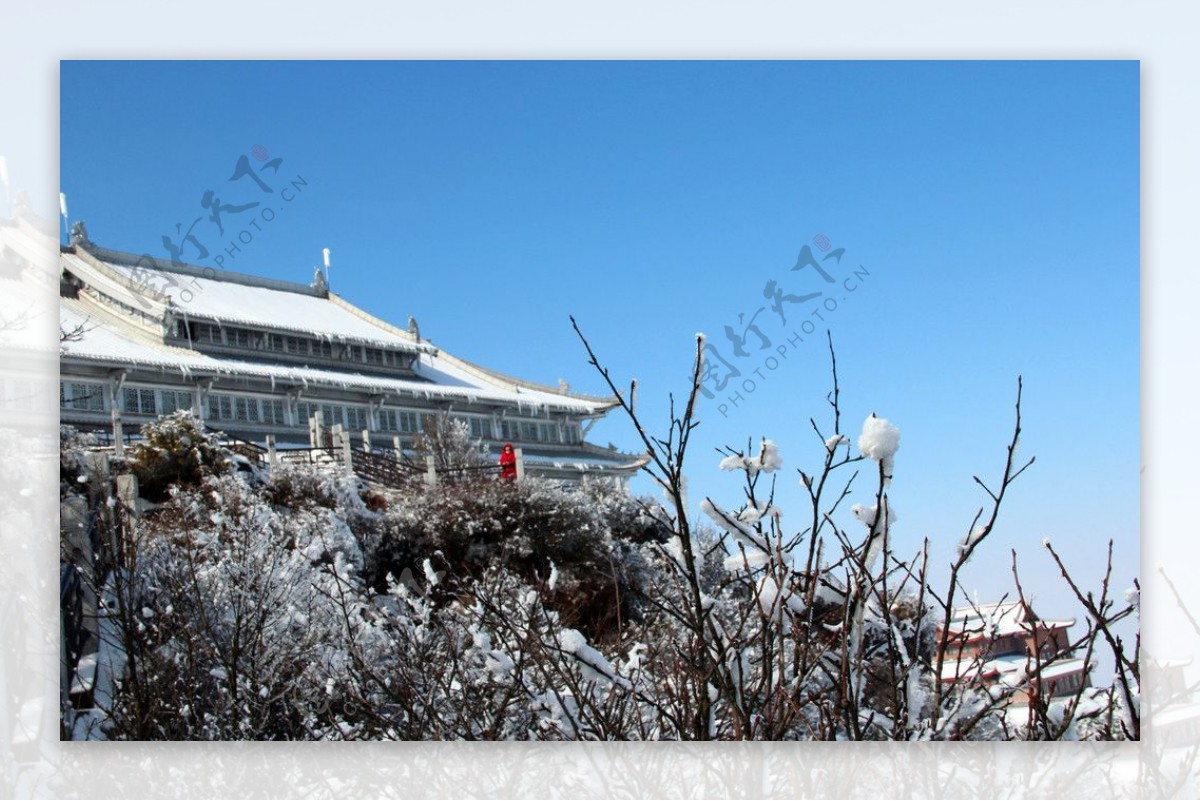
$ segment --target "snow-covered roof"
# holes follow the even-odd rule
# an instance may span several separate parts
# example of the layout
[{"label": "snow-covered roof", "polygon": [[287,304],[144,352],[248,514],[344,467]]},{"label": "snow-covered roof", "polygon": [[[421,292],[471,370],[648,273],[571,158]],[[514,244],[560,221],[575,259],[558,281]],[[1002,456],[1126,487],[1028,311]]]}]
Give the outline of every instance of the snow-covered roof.
[{"label": "snow-covered roof", "polygon": [[475,379],[439,354],[421,353],[416,373],[430,380],[407,380],[340,370],[324,369],[279,363],[257,362],[214,356],[167,344],[145,330],[129,324],[103,307],[77,299],[61,298],[60,303],[60,321],[67,330],[81,324],[87,329],[78,341],[63,343],[63,357],[92,361],[104,365],[129,365],[189,376],[249,375],[264,378],[290,386],[317,386],[364,390],[375,393],[430,400],[456,399],[469,403],[494,403],[517,406],[519,410],[532,415],[545,410],[591,415],[604,406],[598,403],[519,387],[509,389]]},{"label": "snow-covered roof", "polygon": [[[1035,660],[1025,655],[1008,655],[982,661],[970,659],[958,661],[946,661],[943,665],[941,676],[942,682],[950,682],[960,679],[970,679],[981,678],[985,680],[994,679],[1005,686],[1016,687],[1028,682],[1031,674],[1036,668]],[[1061,677],[1081,672],[1085,669],[1085,663],[1083,659],[1072,658],[1055,660],[1043,664],[1040,674],[1043,682],[1055,681]]]},{"label": "snow-covered roof", "polygon": [[90,282],[102,276],[111,279],[97,288],[102,291],[146,297],[169,301],[174,312],[182,317],[266,327],[336,339],[361,341],[404,350],[417,350],[418,344],[414,336],[351,306],[330,293],[328,297],[305,285],[233,274],[211,268],[178,267],[145,257],[132,258],[118,252],[98,249],[93,253],[78,247],[75,253],[65,254],[66,266],[73,272],[85,271]]},{"label": "snow-covered roof", "polygon": [[[976,639],[982,637],[999,637],[1024,634],[1029,633],[1032,620],[1028,609],[1022,602],[1011,602],[958,607],[953,610],[950,628],[951,633],[964,634],[970,639]],[[1061,628],[1068,628],[1075,624],[1074,619],[1051,620],[1038,618],[1036,622],[1040,629]]]},{"label": "snow-covered roof", "polygon": [[244,374],[301,386],[318,385],[437,400],[516,406],[520,414],[538,415],[549,411],[591,415],[608,410],[616,401],[566,392],[497,373],[439,350],[431,343],[375,317],[320,288],[159,260],[100,248],[90,243],[78,243],[61,254],[62,269],[75,275],[94,292],[145,313],[151,321],[173,314],[177,319],[199,319],[300,333],[338,340],[360,342],[417,354],[414,379],[364,374],[348,369],[327,369],[216,356],[168,344],[152,326],[124,316],[86,297],[61,299],[61,323],[68,328],[89,321],[89,329],[78,342],[66,343],[64,357],[107,363],[121,363],[201,375]]}]

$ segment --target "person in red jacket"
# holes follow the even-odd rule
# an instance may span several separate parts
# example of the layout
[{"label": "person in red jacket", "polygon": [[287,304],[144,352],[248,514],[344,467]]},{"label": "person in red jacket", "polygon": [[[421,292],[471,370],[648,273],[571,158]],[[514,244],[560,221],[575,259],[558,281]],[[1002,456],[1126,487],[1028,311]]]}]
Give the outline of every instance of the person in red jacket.
[{"label": "person in red jacket", "polygon": [[503,447],[499,460],[500,468],[500,478],[503,480],[515,480],[517,473],[515,452],[512,443],[506,443]]}]

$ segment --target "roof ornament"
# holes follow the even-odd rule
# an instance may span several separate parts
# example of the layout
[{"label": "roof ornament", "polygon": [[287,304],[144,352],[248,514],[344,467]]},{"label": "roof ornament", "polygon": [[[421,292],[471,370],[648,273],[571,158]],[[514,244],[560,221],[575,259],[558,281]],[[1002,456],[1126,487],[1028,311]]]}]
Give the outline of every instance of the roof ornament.
[{"label": "roof ornament", "polygon": [[323,255],[324,271],[319,267],[314,267],[314,274],[313,279],[310,285],[316,292],[323,296],[327,296],[329,291],[329,282],[328,278],[330,263],[330,248],[323,248]]},{"label": "roof ornament", "polygon": [[566,381],[560,377],[557,382],[559,392],[565,394],[570,393],[570,384]]},{"label": "roof ornament", "polygon": [[407,327],[408,333],[414,337],[417,343],[421,342],[420,328],[414,316],[410,315],[408,318]]},{"label": "roof ornament", "polygon": [[85,244],[90,244],[90,240],[88,234],[85,222],[81,219],[74,222],[71,227],[70,232],[70,245]]},{"label": "roof ornament", "polygon": [[328,282],[325,275],[319,267],[314,267],[314,275],[313,280],[310,286],[323,295],[328,293]]}]

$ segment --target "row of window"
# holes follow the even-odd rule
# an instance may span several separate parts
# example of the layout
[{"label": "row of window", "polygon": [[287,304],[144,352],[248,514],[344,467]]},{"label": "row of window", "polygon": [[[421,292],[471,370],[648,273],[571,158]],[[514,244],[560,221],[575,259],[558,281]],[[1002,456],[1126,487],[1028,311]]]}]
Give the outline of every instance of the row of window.
[{"label": "row of window", "polygon": [[[506,419],[501,421],[501,438],[507,440],[516,440],[532,442],[557,443],[559,439],[557,426],[551,423],[522,420],[510,420]],[[573,426],[567,426],[566,431],[566,443],[576,445],[579,441],[579,430]]]},{"label": "row of window", "polygon": [[1083,673],[1071,673],[1050,681],[1054,684],[1054,694],[1059,695],[1078,689],[1083,682]]},{"label": "row of window", "polygon": [[60,407],[82,411],[105,411],[104,385],[79,382],[60,382]]},{"label": "row of window", "polygon": [[[208,396],[205,412],[208,420],[289,426],[284,400],[213,393]],[[124,413],[155,416],[193,408],[194,396],[192,391],[125,387],[121,396]],[[581,436],[578,426],[568,424],[564,430],[565,437],[560,440],[558,425],[538,421],[505,419],[500,422],[500,438],[504,440],[547,443],[580,444]],[[318,412],[323,426],[329,427],[340,424],[349,431],[369,429],[369,409],[363,406],[302,402],[297,405],[297,424],[302,425]],[[104,386],[98,383],[78,382],[60,382],[60,408],[84,411],[106,411]],[[423,432],[426,415],[419,412],[394,409],[379,409],[377,430],[411,435]],[[451,419],[467,422],[472,437],[492,440],[495,436],[491,417],[452,415]]]},{"label": "row of window", "polygon": [[284,402],[282,399],[266,399],[218,394],[210,394],[208,398],[207,415],[208,419],[249,423],[264,423],[276,425],[287,425]]},{"label": "row of window", "polygon": [[[308,419],[319,408],[322,424],[326,426],[340,424],[351,431],[358,431],[368,427],[365,407],[301,403],[298,409],[300,419]],[[551,443],[560,443],[558,426],[551,423],[521,420],[501,420],[500,425],[500,438],[506,440]],[[380,409],[379,414],[379,431],[415,434],[423,432],[427,415],[418,412],[387,409]],[[451,415],[451,420],[459,420],[467,424],[472,438],[495,439],[495,434],[491,417]],[[562,441],[571,444],[578,444],[581,440],[579,428],[568,424]]]},{"label": "row of window", "polygon": [[302,357],[314,356],[322,358],[366,363],[371,365],[410,368],[414,357],[410,354],[356,344],[336,343],[323,339],[256,331],[249,329],[191,321],[188,325],[188,334],[193,344],[212,344],[246,349],[265,350]]}]

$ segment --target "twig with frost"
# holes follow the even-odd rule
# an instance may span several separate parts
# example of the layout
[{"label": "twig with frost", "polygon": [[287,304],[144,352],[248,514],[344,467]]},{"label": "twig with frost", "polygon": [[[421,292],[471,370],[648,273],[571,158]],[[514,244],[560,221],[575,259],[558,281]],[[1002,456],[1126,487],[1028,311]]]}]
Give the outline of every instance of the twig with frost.
[{"label": "twig with frost", "polygon": [[[1051,555],[1068,585],[1110,647],[1115,662],[1116,674],[1127,708],[1126,736],[1135,740],[1140,739],[1140,713],[1135,698],[1140,681],[1139,661],[1140,657],[1140,630],[1136,636],[1133,658],[1126,655],[1124,643],[1112,630],[1112,626],[1135,612],[1136,608],[1131,603],[1116,612],[1112,611],[1114,603],[1109,597],[1109,591],[1112,569],[1113,542],[1110,538],[1108,545],[1108,556],[1099,601],[1096,600],[1092,592],[1082,592],[1050,542],[1045,540],[1044,546]],[[1135,578],[1134,586],[1140,588]]]}]

